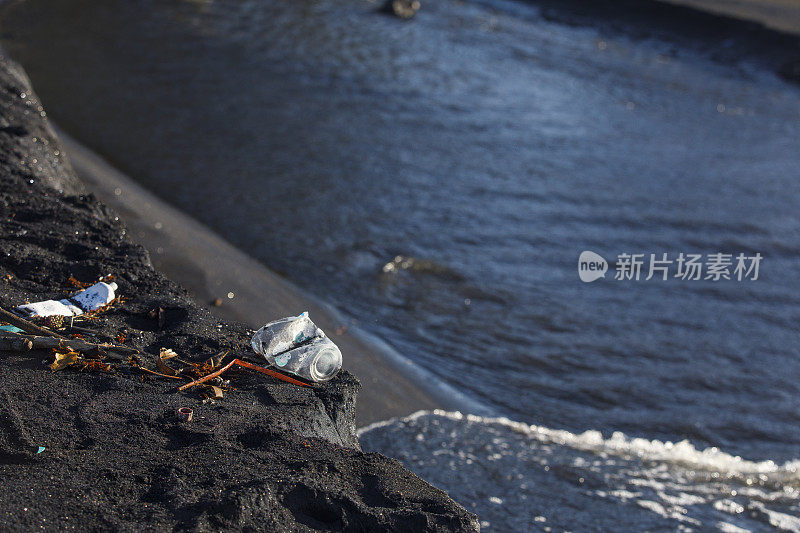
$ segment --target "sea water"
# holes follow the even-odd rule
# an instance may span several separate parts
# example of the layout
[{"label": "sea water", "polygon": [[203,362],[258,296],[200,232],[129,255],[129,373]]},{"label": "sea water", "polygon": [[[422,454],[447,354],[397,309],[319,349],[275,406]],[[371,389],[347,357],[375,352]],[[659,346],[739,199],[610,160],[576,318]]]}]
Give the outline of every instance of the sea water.
[{"label": "sea water", "polygon": [[[607,23],[577,24],[527,2],[425,2],[416,20],[406,24],[375,13],[377,3],[353,1],[145,1],[30,0],[6,10],[2,22],[3,44],[24,64],[49,113],[63,128],[149,187],[297,283],[335,304],[354,323],[382,337],[403,355],[505,418],[490,419],[431,412],[362,431],[363,447],[397,456],[420,475],[446,489],[496,530],[627,526],[631,530],[798,528],[796,461],[800,458],[800,361],[797,346],[800,305],[800,91],[745,54],[737,39],[685,38]],[[624,255],[718,254],[762,255],[758,280],[699,280],[613,279]],[[585,284],[578,275],[578,258],[588,250],[609,262],[605,278]]]},{"label": "sea water", "polygon": [[482,529],[489,531],[572,530],[690,531],[715,529],[727,532],[774,530],[800,531],[800,458],[782,463],[745,460],[714,447],[699,449],[686,440],[675,442],[633,438],[617,431],[607,437],[595,429],[577,433],[512,421],[507,418],[490,418],[445,411],[420,412],[408,417],[374,424],[359,430],[360,441],[365,450],[377,450],[397,458],[428,481],[448,492],[453,498],[479,513]]}]

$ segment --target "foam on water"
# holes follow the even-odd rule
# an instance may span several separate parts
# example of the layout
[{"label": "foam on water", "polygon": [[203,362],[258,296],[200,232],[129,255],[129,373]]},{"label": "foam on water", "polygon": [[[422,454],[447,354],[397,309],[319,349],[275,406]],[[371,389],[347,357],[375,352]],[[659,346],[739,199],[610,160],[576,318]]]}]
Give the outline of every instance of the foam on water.
[{"label": "foam on water", "polygon": [[751,461],[715,448],[698,449],[688,441],[672,442],[630,437],[618,431],[607,437],[595,429],[579,433],[516,422],[505,418],[494,418],[438,411],[421,411],[407,417],[369,425],[358,430],[363,449],[395,456],[425,479],[442,488],[481,518],[483,527],[498,530],[523,530],[553,528],[579,529],[583,526],[665,530],[718,529],[724,531],[756,531],[772,528],[799,532],[800,458],[780,464],[773,461]]}]

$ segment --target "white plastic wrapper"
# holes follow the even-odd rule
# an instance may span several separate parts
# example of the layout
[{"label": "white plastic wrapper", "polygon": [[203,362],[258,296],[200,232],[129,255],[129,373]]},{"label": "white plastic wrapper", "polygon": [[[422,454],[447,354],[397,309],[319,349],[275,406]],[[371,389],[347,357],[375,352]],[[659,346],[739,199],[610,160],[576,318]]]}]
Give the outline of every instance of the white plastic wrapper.
[{"label": "white plastic wrapper", "polygon": [[67,299],[59,300],[49,300],[22,305],[15,308],[26,317],[69,316],[77,316],[100,308],[114,300],[117,287],[116,283],[99,282],[84,290],[79,292]]},{"label": "white plastic wrapper", "polygon": [[96,310],[106,305],[115,299],[115,292],[118,287],[116,283],[109,283],[99,282],[85,290],[72,296],[71,300],[75,301],[86,312]]},{"label": "white plastic wrapper", "polygon": [[67,300],[56,301],[54,300],[48,300],[19,306],[16,309],[20,311],[27,317],[42,317],[59,315],[64,316],[76,316],[84,313],[81,309],[73,305]]}]

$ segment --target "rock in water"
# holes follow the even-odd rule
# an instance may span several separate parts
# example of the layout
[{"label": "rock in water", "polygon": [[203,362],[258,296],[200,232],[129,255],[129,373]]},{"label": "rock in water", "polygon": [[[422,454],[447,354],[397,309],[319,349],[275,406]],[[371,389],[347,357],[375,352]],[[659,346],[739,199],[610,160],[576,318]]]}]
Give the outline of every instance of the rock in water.
[{"label": "rock in water", "polygon": [[392,14],[397,17],[406,20],[408,20],[414,17],[420,7],[420,2],[417,0],[387,0],[383,6],[382,11]]}]

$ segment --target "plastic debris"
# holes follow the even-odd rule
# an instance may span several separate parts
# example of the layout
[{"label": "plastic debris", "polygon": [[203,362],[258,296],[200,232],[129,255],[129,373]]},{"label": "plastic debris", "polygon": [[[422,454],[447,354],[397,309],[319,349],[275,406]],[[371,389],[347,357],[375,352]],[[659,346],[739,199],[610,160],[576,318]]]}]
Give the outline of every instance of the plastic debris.
[{"label": "plastic debris", "polygon": [[46,449],[45,447],[41,446],[39,446],[37,452],[35,453],[39,454],[45,451]]},{"label": "plastic debris", "polygon": [[322,382],[330,380],[340,371],[342,364],[342,354],[338,347],[309,318],[307,311],[298,316],[285,318],[266,324],[254,334],[251,344],[255,352],[263,356],[269,363],[278,367],[283,371],[291,373],[313,382]]},{"label": "plastic debris", "polygon": [[9,323],[23,330],[26,334],[37,335],[62,339],[64,338],[59,334],[37,325],[22,318],[15,314],[0,308],[0,317],[4,321]]},{"label": "plastic debris", "polygon": [[75,316],[81,315],[87,312],[95,311],[112,302],[115,298],[115,292],[118,288],[116,283],[98,282],[90,287],[62,300],[48,300],[17,306],[16,310],[26,317]]},{"label": "plastic debris", "polygon": [[177,414],[179,418],[186,422],[190,422],[193,417],[193,409],[186,407],[182,407],[177,410]]},{"label": "plastic debris", "polygon": [[18,327],[11,325],[0,325],[0,330],[13,333],[25,333],[23,332],[25,331]]},{"label": "plastic debris", "polygon": [[258,330],[253,337],[251,343],[254,351],[267,358],[273,357],[297,347],[312,339],[324,337],[324,332],[313,323],[306,311],[297,316],[283,318],[269,323]]}]

